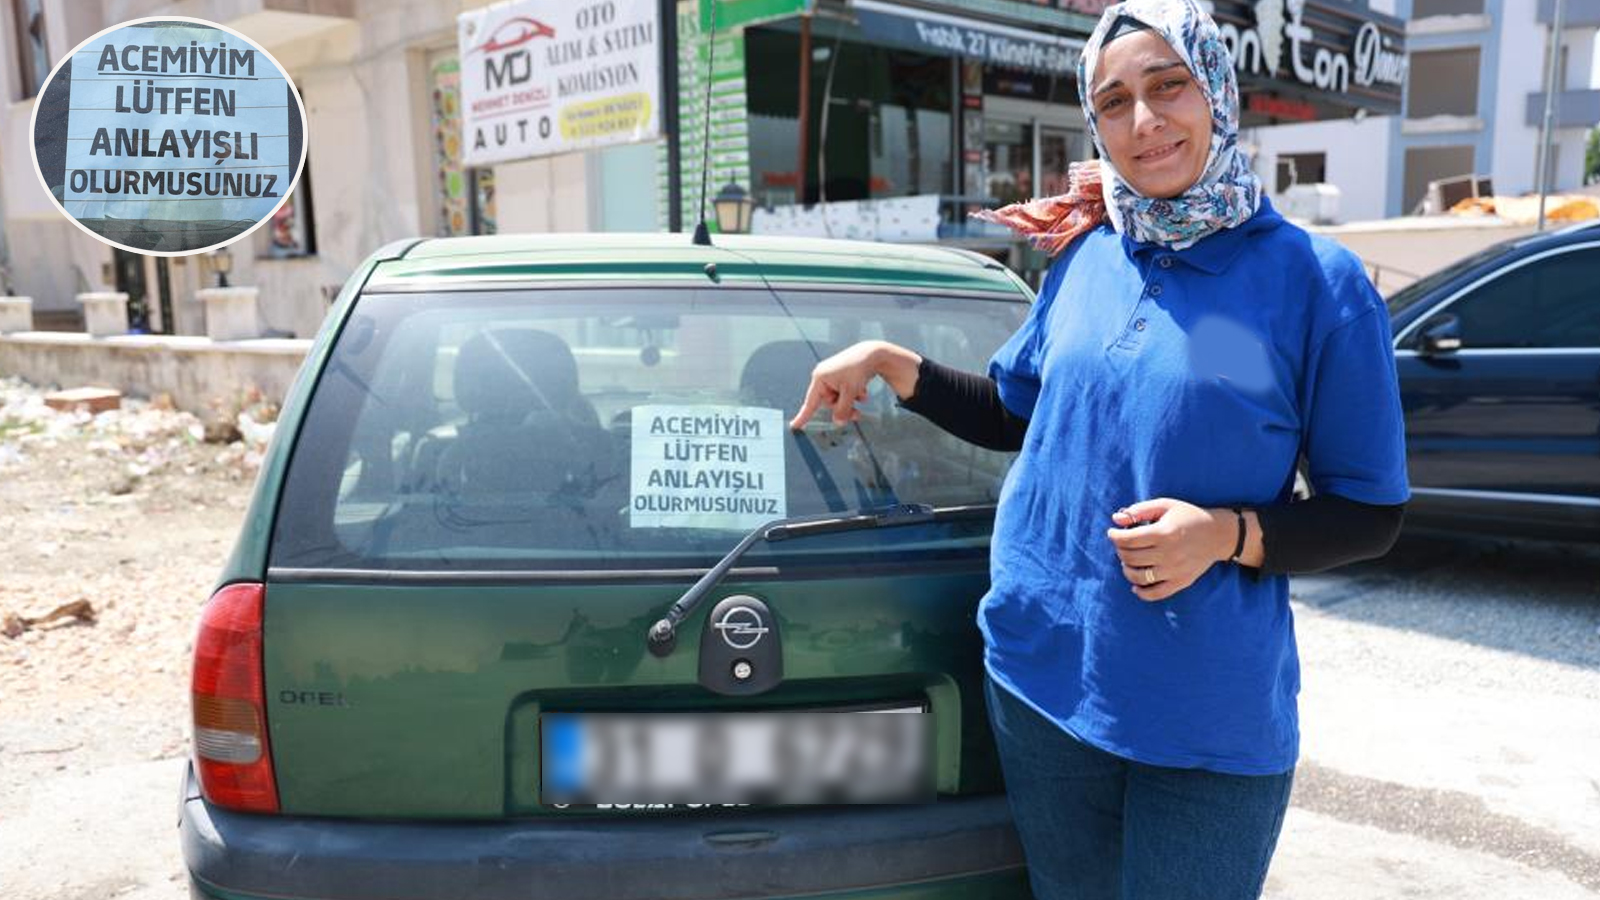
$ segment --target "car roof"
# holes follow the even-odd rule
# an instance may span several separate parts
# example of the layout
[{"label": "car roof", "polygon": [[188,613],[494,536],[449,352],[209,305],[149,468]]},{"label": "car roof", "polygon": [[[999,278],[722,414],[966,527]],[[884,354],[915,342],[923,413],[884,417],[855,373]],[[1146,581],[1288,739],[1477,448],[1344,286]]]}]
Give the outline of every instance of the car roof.
[{"label": "car roof", "polygon": [[1600,238],[1600,219],[1589,219],[1555,230],[1537,231],[1511,238],[1486,247],[1451,264],[1458,267],[1458,271],[1446,282],[1441,282],[1441,286],[1466,278],[1475,278],[1488,270],[1498,268],[1526,256],[1556,247],[1589,241]]},{"label": "car roof", "polygon": [[1537,231],[1504,242],[1508,251],[1537,251],[1569,243],[1590,240],[1600,236],[1600,219],[1592,219],[1582,221],[1553,230]]},{"label": "car roof", "polygon": [[1000,263],[976,253],[955,248],[828,239],[716,234],[711,246],[694,245],[689,235],[669,233],[585,233],[577,234],[521,234],[425,239],[377,265],[364,289],[368,292],[510,288],[515,287],[742,284],[749,286],[773,285],[989,295],[996,299],[1031,298],[1027,286]]},{"label": "car roof", "polygon": [[1552,236],[1563,237],[1575,235],[1586,236],[1591,232],[1596,236],[1600,236],[1600,218],[1593,218],[1572,224],[1551,233]]}]

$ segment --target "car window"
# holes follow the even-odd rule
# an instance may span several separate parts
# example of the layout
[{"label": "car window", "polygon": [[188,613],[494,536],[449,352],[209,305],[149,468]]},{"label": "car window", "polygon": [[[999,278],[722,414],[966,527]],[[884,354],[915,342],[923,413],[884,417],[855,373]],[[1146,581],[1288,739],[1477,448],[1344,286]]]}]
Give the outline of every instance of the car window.
[{"label": "car window", "polygon": [[1600,347],[1600,297],[1594,286],[1600,283],[1600,247],[1556,253],[1533,261],[1490,280],[1449,306],[1447,311],[1460,319],[1462,345],[1464,349]]},{"label": "car window", "polygon": [[1419,278],[1390,295],[1386,301],[1391,317],[1395,317],[1417,303],[1429,298],[1438,287],[1464,273],[1498,257],[1515,248],[1522,239],[1515,239],[1510,241],[1504,241],[1478,251]]},{"label": "car window", "polygon": [[[838,292],[660,288],[371,295],[359,298],[314,391],[288,470],[270,555],[274,566],[297,568],[602,569],[698,566],[720,557],[744,533],[770,519],[902,502],[953,505],[995,501],[1012,456],[967,445],[900,406],[881,380],[871,386],[859,424],[840,429],[821,416],[800,435],[789,430],[816,361],[858,340],[887,339],[959,368],[980,371],[1028,312],[1023,301]],[[759,548],[748,557],[837,562],[840,554],[972,555],[986,547],[987,524],[967,522],[839,534]]]}]

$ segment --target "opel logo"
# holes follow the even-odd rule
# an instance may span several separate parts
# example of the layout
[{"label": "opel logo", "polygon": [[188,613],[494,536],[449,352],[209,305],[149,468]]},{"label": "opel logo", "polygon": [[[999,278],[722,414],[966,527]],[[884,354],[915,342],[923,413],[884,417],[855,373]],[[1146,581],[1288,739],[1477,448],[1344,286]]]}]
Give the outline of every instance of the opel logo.
[{"label": "opel logo", "polygon": [[764,623],[759,613],[751,607],[741,605],[729,608],[713,626],[729,646],[736,650],[748,650],[756,645],[770,629]]}]

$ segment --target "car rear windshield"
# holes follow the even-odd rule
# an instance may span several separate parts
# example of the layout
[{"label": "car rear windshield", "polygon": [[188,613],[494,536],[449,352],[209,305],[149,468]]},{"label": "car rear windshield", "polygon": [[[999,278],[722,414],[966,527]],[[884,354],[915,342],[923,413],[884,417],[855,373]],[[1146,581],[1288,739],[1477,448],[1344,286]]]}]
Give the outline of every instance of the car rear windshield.
[{"label": "car rear windshield", "polygon": [[[1012,457],[964,443],[900,406],[881,379],[869,386],[859,422],[840,428],[820,414],[801,433],[789,430],[817,361],[859,340],[885,339],[961,369],[980,371],[1028,312],[1024,301],[864,292],[662,288],[373,294],[359,298],[316,385],[290,461],[272,540],[271,561],[275,568],[483,571],[679,568],[708,565],[751,529],[776,518],[903,503],[943,506],[994,502]],[[988,523],[965,521],[835,534],[756,547],[746,559],[799,564],[980,555],[987,546]]]}]

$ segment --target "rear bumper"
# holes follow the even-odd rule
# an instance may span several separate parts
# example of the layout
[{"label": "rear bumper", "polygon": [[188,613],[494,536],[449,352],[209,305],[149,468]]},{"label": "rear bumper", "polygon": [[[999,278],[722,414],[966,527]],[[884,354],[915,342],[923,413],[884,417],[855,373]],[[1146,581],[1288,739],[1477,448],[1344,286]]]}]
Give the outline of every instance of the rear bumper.
[{"label": "rear bumper", "polygon": [[318,900],[430,900],[468,896],[477,900],[535,900],[592,896],[623,900],[720,900],[724,898],[773,898],[855,891],[883,898],[989,897],[1024,896],[1021,852],[1004,796],[949,799],[927,806],[774,811],[726,816],[699,815],[481,823],[378,822],[237,814],[213,807],[200,797],[190,771],[183,796],[179,830],[186,864],[200,891],[220,897],[314,898]]}]

